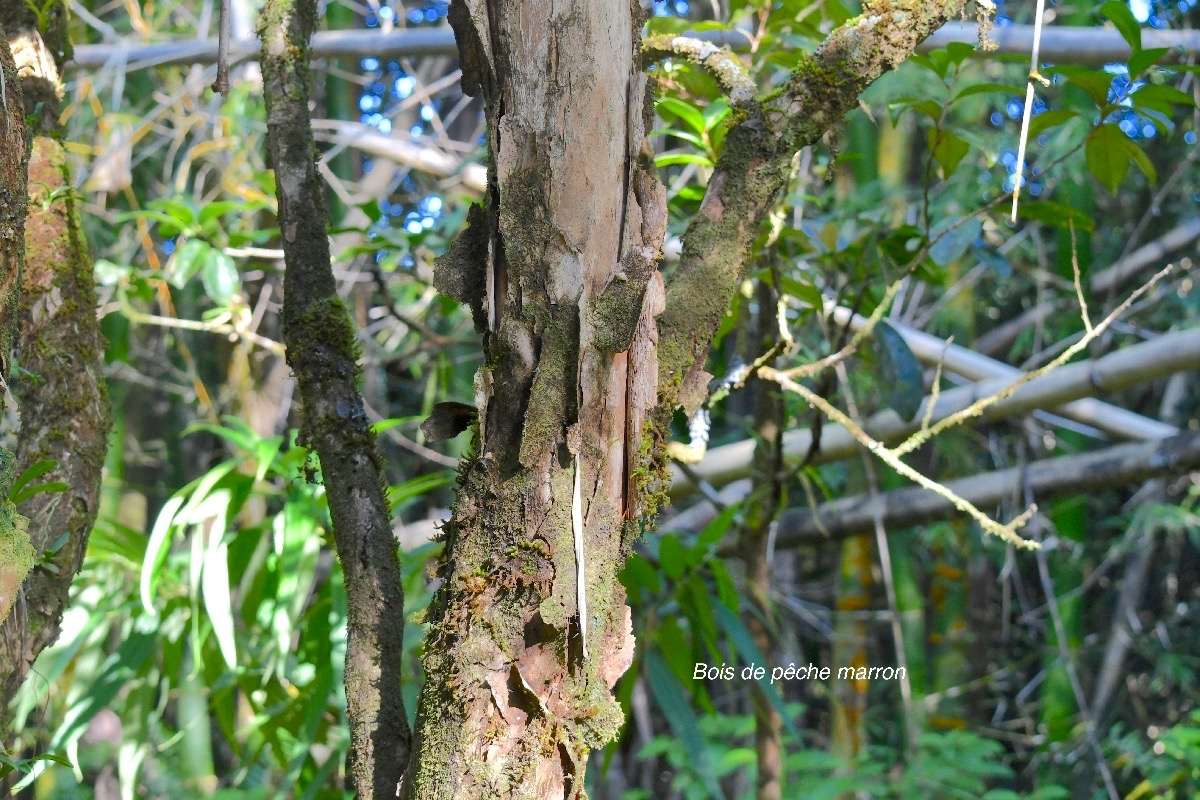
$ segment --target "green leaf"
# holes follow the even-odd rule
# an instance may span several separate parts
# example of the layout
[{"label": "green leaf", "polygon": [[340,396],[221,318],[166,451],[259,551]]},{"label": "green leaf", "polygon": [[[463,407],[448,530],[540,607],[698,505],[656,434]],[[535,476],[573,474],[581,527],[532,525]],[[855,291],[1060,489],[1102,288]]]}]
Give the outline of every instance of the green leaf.
[{"label": "green leaf", "polygon": [[1113,80],[1113,76],[1101,69],[1081,66],[1060,66],[1047,71],[1052,73],[1062,75],[1071,83],[1083,90],[1092,100],[1097,107],[1102,108],[1107,104],[1109,93]]},{"label": "green leaf", "polygon": [[1109,19],[1127,42],[1135,53],[1142,49],[1141,38],[1141,28],[1140,24],[1130,9],[1128,3],[1115,0],[1109,0],[1100,7],[1100,13]]},{"label": "green leaf", "polygon": [[224,215],[231,212],[241,210],[246,207],[244,202],[240,201],[215,201],[207,204],[200,209],[198,220],[203,227],[208,223],[219,218]]},{"label": "green leaf", "polygon": [[143,558],[139,583],[142,604],[147,614],[153,615],[157,614],[153,600],[154,594],[158,581],[158,573],[166,559],[169,549],[168,536],[173,529],[174,518],[185,500],[184,496],[178,495],[169,499],[162,508],[153,525]]},{"label": "green leaf", "polygon": [[452,484],[455,480],[455,474],[448,470],[419,476],[401,483],[389,486],[387,492],[389,508],[395,510],[404,504],[430,493],[436,489]]},{"label": "green leaf", "polygon": [[647,559],[638,553],[634,553],[630,556],[620,574],[620,579],[625,588],[632,593],[656,593],[661,587],[661,575]]},{"label": "green leaf", "polygon": [[968,143],[947,129],[930,129],[927,134],[927,140],[935,159],[941,167],[944,177],[948,178],[954,173],[962,159],[970,149]]},{"label": "green leaf", "polygon": [[702,111],[702,115],[705,123],[705,131],[710,131],[719,124],[730,114],[732,110],[724,98],[720,98],[705,107]]},{"label": "green leaf", "polygon": [[1064,109],[1057,109],[1044,112],[1031,118],[1029,132],[1030,138],[1035,138],[1043,132],[1066,122],[1078,116],[1077,112]]},{"label": "green leaf", "polygon": [[[117,651],[109,656],[96,680],[82,691],[68,709],[61,724],[52,737],[50,749],[58,751],[73,745],[87,729],[88,724],[100,710],[107,707],[117,694],[137,673],[154,652],[158,637],[153,631],[134,630],[124,640]],[[32,778],[42,770],[36,768],[30,774]]]},{"label": "green leaf", "polygon": [[26,485],[50,472],[57,466],[58,462],[52,459],[41,459],[27,467],[15,480],[10,491],[10,500],[17,504],[16,497]]},{"label": "green leaf", "polygon": [[781,285],[779,288],[788,295],[801,301],[818,311],[823,311],[823,298],[819,289],[809,280],[800,280],[784,276],[780,280]]},{"label": "green leaf", "polygon": [[724,792],[716,779],[708,748],[700,732],[699,723],[685,694],[658,650],[653,648],[646,651],[645,662],[647,682],[657,705],[662,712],[669,726],[687,754],[689,768],[695,772],[704,784],[710,797],[716,800],[725,800]]},{"label": "green leaf", "polygon": [[921,366],[901,334],[886,321],[881,321],[875,327],[875,338],[883,379],[885,403],[906,420],[914,419],[921,405],[924,395],[923,374]]},{"label": "green leaf", "polygon": [[662,97],[656,103],[656,107],[660,114],[667,113],[675,116],[697,133],[703,133],[706,129],[706,123],[702,112],[696,107],[677,98],[671,97]]},{"label": "green leaf", "polygon": [[225,538],[226,518],[225,511],[229,506],[229,490],[220,490],[213,493],[209,500],[219,509],[211,526],[197,525],[192,535],[199,538],[203,529],[207,528],[208,544],[204,551],[201,589],[206,611],[213,628],[213,632],[226,666],[231,672],[237,669],[236,647],[228,568],[228,545]]},{"label": "green leaf", "polygon": [[766,670],[764,676],[755,680],[760,688],[777,710],[784,725],[793,736],[800,736],[791,718],[777,689],[771,682],[772,665],[756,645],[750,632],[741,619],[722,602],[718,601],[712,604],[718,622],[737,651],[743,664],[762,667]]},{"label": "green leaf", "polygon": [[188,283],[211,256],[212,248],[208,243],[198,238],[191,237],[178,247],[167,265],[166,271],[168,282],[177,288],[181,288]]},{"label": "green leaf", "polygon": [[1130,99],[1134,106],[1148,107],[1166,114],[1170,114],[1174,105],[1181,105],[1187,108],[1194,108],[1196,104],[1193,96],[1174,87],[1163,84],[1145,84],[1130,95]]},{"label": "green leaf", "polygon": [[1073,224],[1077,231],[1093,232],[1095,228],[1094,219],[1079,208],[1051,201],[1021,201],[1019,208],[1020,217],[1045,223],[1061,229],[1067,229]]},{"label": "green leaf", "polygon": [[224,306],[228,305],[234,294],[238,291],[240,284],[239,274],[233,259],[222,251],[212,248],[210,254],[203,267],[202,280],[206,294],[219,306]]},{"label": "green leaf", "polygon": [[42,493],[61,493],[66,491],[70,487],[67,483],[60,481],[52,481],[32,485],[25,488],[21,491],[12,496],[11,502],[15,505],[19,505],[30,498]]},{"label": "green leaf", "polygon": [[1012,85],[991,83],[977,83],[968,85],[954,94],[953,102],[963,98],[982,94],[999,93],[1009,95],[1023,96],[1026,93],[1024,88]]},{"label": "green leaf", "polygon": [[706,548],[716,544],[725,536],[739,510],[739,505],[735,503],[728,506],[709,523],[700,534],[698,538],[698,543]]},{"label": "green leaf", "polygon": [[1090,172],[1106,189],[1109,193],[1114,195],[1127,174],[1131,158],[1123,144],[1129,140],[1115,124],[1109,123],[1096,127],[1088,136],[1085,147],[1086,161]]},{"label": "green leaf", "polygon": [[676,535],[670,534],[664,534],[660,539],[659,561],[663,572],[669,579],[678,580],[683,574],[687,566],[687,555],[685,549]]},{"label": "green leaf", "polygon": [[1133,53],[1127,63],[1130,78],[1135,79],[1170,53],[1170,48],[1149,48]]},{"label": "green leaf", "polygon": [[687,153],[678,153],[674,154],[667,154],[656,156],[655,161],[656,166],[661,167],[684,164],[695,164],[706,167],[710,167],[714,164],[709,157],[701,154]]},{"label": "green leaf", "polygon": [[701,135],[676,128],[661,128],[651,132],[650,136],[671,136],[686,141],[703,150],[707,150],[708,146]]}]

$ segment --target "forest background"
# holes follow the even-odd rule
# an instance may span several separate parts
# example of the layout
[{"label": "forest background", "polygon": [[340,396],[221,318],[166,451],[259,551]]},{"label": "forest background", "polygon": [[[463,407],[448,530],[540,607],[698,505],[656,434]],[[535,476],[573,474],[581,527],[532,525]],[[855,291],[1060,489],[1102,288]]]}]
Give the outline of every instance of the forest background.
[{"label": "forest background", "polygon": [[[1048,4],[1024,156],[1025,178],[1015,224],[1008,210],[1018,168],[1036,4],[998,2],[993,52],[977,51],[973,26],[953,23],[898,69],[878,80],[829,136],[796,154],[786,191],[755,238],[751,265],[722,321],[706,367],[716,376],[698,416],[673,420],[675,464],[657,531],[643,535],[621,576],[633,610],[634,663],[613,689],[628,720],[616,742],[593,754],[587,785],[592,798],[765,798],[760,765],[774,758],[783,796],[828,797],[1194,797],[1200,788],[1198,521],[1200,296],[1191,273],[1199,233],[1194,0]],[[60,115],[69,185],[29,176],[33,206],[76,202],[93,264],[111,421],[98,512],[58,636],[11,695],[0,768],[22,797],[344,797],[349,730],[343,676],[347,600],[317,463],[296,440],[295,392],[281,341],[282,248],[256,50],[234,49],[228,97],[214,93],[216,46],[219,4],[86,2],[59,20],[75,51]],[[482,101],[464,96],[444,2],[386,4],[328,3],[314,47],[314,127],[332,215],[333,274],[359,335],[364,406],[379,435],[405,583],[405,708],[417,708],[424,613],[437,582],[431,570],[470,435],[437,443],[421,425],[442,401],[471,402],[482,355],[469,310],[436,291],[433,268],[486,188]],[[656,61],[655,163],[668,192],[667,275],[736,115],[720,84],[684,57]],[[857,7],[843,2],[677,2],[655,4],[648,33],[690,32],[734,45],[763,95]],[[72,485],[45,459],[17,472],[10,496],[17,509],[67,506]],[[808,665],[903,669],[903,679],[769,680],[772,669]],[[18,401],[44,374],[18,353],[11,372],[10,430],[37,415]],[[948,488],[931,493],[861,446],[866,434],[899,446],[914,471]],[[1030,370],[1064,364],[982,413],[951,416]],[[39,569],[60,579],[77,565],[53,563],[69,537],[56,531],[39,543]],[[255,8],[234,0],[229,13],[234,43],[253,40]],[[765,667],[768,680],[741,678],[749,665]]]}]

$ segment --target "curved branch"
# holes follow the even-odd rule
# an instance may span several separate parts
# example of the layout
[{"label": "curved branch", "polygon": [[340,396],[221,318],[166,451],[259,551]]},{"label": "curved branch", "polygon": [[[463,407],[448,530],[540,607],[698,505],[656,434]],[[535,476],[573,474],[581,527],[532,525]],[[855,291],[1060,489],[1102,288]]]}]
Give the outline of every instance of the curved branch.
[{"label": "curved branch", "polygon": [[731,50],[700,39],[666,34],[656,34],[645,38],[642,43],[642,54],[643,64],[649,64],[674,56],[681,57],[702,68],[714,78],[729,98],[731,107],[735,109],[751,107],[756,98],[756,85],[743,64]]},{"label": "curved branch", "polygon": [[858,103],[861,92],[884,72],[895,67],[915,51],[918,44],[962,10],[967,0],[872,0],[864,5],[864,14],[836,29],[814,54],[801,60],[784,92],[764,112],[750,107],[726,137],[722,152],[699,210],[684,235],[680,269],[668,288],[666,310],[660,320],[660,398],[669,409],[681,404],[690,414],[702,402],[708,378],[702,367],[709,343],[726,310],[736,282],[741,276],[756,227],[787,179],[793,153],[816,141]]}]

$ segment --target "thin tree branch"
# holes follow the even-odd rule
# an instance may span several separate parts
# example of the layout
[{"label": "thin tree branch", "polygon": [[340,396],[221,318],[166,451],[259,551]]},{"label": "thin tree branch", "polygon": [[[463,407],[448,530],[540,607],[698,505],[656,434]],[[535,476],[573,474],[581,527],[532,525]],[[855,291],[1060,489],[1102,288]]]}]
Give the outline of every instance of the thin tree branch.
[{"label": "thin tree branch", "polygon": [[[1180,371],[1200,368],[1200,329],[1165,334],[1154,340],[1113,352],[1097,359],[1070,364],[1026,384],[1007,398],[985,409],[982,415],[988,419],[999,419],[1029,412],[1035,409],[1057,406],[1069,401],[1146,382]],[[748,474],[754,441],[744,441],[709,449],[704,461],[692,467],[696,476],[718,486]],[[1010,385],[1010,378],[987,380],[941,393],[932,418],[938,421]],[[899,442],[919,429],[919,424],[901,419],[894,411],[882,411],[867,420],[866,431],[881,442]],[[853,437],[837,426],[829,426],[822,433],[820,450],[813,457],[813,463],[827,463],[854,456],[857,446]],[[786,432],[784,439],[785,454],[794,459],[807,453],[813,441],[810,430],[803,429]],[[672,495],[680,497],[691,491],[686,479],[677,471],[672,474]]]},{"label": "thin tree branch", "polygon": [[[1021,377],[1022,370],[900,323],[889,323],[901,336],[917,358],[926,364],[943,365],[945,370],[969,380],[1006,379],[1011,381]],[[1046,410],[1095,428],[1117,438],[1155,440],[1166,438],[1179,432],[1176,427],[1092,398],[1083,398]],[[843,306],[834,306],[831,311],[832,318],[840,325],[848,325],[858,331],[867,321]],[[931,413],[936,404],[936,398],[931,398],[931,403],[927,405],[926,412]]]}]

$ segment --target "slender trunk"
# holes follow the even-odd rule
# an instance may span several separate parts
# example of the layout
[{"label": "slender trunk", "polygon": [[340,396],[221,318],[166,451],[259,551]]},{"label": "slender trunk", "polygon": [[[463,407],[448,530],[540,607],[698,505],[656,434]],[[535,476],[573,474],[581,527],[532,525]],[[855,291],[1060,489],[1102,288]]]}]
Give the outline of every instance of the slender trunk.
[{"label": "slender trunk", "polygon": [[[755,410],[754,417],[757,423],[755,499],[749,506],[747,523],[741,532],[741,550],[745,555],[746,580],[749,600],[756,608],[756,612],[744,616],[760,653],[771,663],[778,636],[768,621],[775,619],[771,597],[771,582],[774,557],[771,530],[782,507],[785,475],[782,448],[782,436],[786,420],[786,411],[782,391],[775,382],[759,381],[754,384]],[[755,719],[755,746],[757,762],[756,800],[781,800],[786,775],[783,761],[782,718],[777,708],[760,684],[754,683],[751,690]],[[756,354],[776,346],[779,333],[779,324],[776,314],[778,295],[770,285],[760,281],[757,290],[759,311]],[[775,366],[773,358],[766,366]]]},{"label": "slender trunk", "polygon": [[348,631],[345,678],[351,738],[351,778],[360,800],[394,797],[409,753],[409,732],[402,694],[404,599],[398,551],[384,494],[383,467],[358,389],[360,373],[354,328],[337,292],[331,266],[323,183],[317,172],[308,105],[308,46],[316,21],[316,0],[269,0],[261,15],[262,60],[270,154],[275,171],[285,262],[283,318],[287,360],[296,375],[303,412],[300,441],[315,450],[320,460],[336,546],[346,582]]}]

